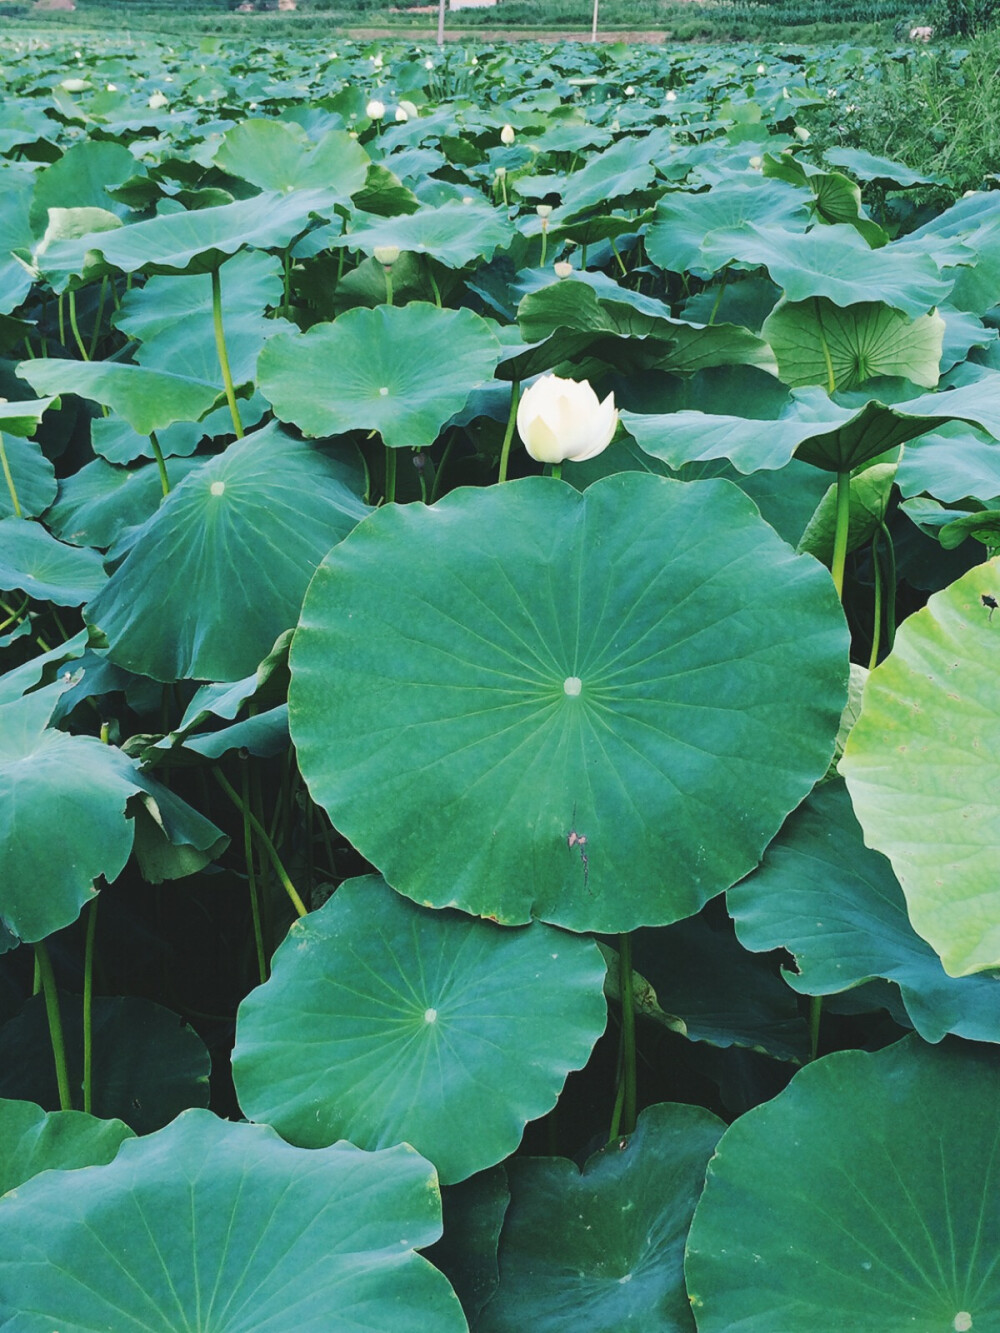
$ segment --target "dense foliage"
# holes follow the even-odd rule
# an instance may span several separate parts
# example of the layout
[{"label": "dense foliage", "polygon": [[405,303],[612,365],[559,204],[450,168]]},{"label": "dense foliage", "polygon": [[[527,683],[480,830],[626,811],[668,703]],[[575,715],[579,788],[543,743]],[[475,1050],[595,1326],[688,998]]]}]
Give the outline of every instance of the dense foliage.
[{"label": "dense foliage", "polygon": [[[0,1190],[0,1324],[16,1333],[174,1331],[668,1333],[990,1330],[1000,1324],[1000,1224],[996,637],[1000,632],[1000,194],[842,142],[852,91],[913,54],[558,48],[450,50],[135,47],[110,41],[90,52],[32,42],[6,49],[0,130]],[[591,383],[603,404],[597,452],[578,421],[580,462],[536,430],[529,456],[514,430],[520,400],[541,414],[549,374]]]}]

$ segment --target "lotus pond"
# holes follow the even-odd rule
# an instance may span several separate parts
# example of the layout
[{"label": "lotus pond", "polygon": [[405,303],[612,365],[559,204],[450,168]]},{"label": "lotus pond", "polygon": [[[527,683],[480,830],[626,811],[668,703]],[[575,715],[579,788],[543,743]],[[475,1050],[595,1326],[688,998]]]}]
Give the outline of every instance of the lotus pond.
[{"label": "lotus pond", "polygon": [[[1000,567],[1000,192],[969,192],[856,149],[812,150],[804,119],[878,72],[863,52],[589,48],[176,48],[108,41],[89,49],[9,41],[0,54],[0,1163],[0,1323],[10,1333],[624,1333],[956,1333],[1000,1330],[1000,855]],[[581,384],[547,419],[550,374]]]}]

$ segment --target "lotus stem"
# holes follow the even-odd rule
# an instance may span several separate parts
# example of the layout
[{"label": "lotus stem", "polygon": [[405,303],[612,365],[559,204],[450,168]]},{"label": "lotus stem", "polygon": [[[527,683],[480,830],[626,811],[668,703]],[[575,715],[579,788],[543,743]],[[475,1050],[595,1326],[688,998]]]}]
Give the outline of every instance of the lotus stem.
[{"label": "lotus stem", "polygon": [[97,311],[89,348],[89,359],[93,359],[96,353],[97,345],[104,312],[108,287],[108,276],[104,275],[101,282],[98,301]]},{"label": "lotus stem", "polygon": [[301,917],[307,915],[307,910],[285,869],[274,845],[261,823],[245,805],[242,799],[218,768],[214,768],[213,772],[219,784],[236,807],[245,815],[275,870],[290,900],[297,915]]},{"label": "lotus stem", "polygon": [[83,1051],[83,1109],[87,1114],[92,1113],[93,1090],[92,1081],[92,1020],[93,976],[97,915],[99,898],[94,898],[89,905],[85,945],[82,1011]]},{"label": "lotus stem", "polygon": [[886,651],[891,652],[894,645],[896,622],[896,565],[893,538],[884,521],[880,525],[880,532],[884,541],[886,565],[886,587],[884,597],[886,632]]},{"label": "lotus stem", "polygon": [[728,267],[723,269],[722,274],[722,279],[712,309],[708,323],[709,326],[713,326],[728,284],[729,271]]},{"label": "lotus stem", "polygon": [[170,486],[168,475],[163,454],[157,439],[155,432],[151,431],[149,436],[151,445],[158,468],[160,476],[161,487],[164,498],[169,494]]},{"label": "lotus stem", "polygon": [[40,940],[34,946],[36,966],[45,1004],[56,1074],[60,1107],[63,1111],[73,1109],[62,1024],[57,990],[50,958],[44,940]]},{"label": "lotus stem", "polygon": [[383,269],[385,279],[386,299],[387,306],[393,306],[393,286],[391,273],[392,265],[386,264]]},{"label": "lotus stem", "polygon": [[268,980],[267,960],[264,948],[258,891],[253,857],[252,834],[250,819],[250,804],[248,767],[244,763],[242,775],[242,804],[244,853],[246,863],[258,974],[261,985]]},{"label": "lotus stem", "polygon": [[821,1017],[822,1011],[822,996],[810,996],[809,1013],[810,1062],[815,1061],[818,1053]]},{"label": "lotus stem", "polygon": [[519,393],[520,385],[518,379],[514,379],[511,388],[511,398],[508,419],[501,453],[499,469],[499,479],[501,483],[507,480],[508,463],[520,394]]},{"label": "lotus stem", "polygon": [[69,293],[69,316],[72,333],[81,357],[85,361],[90,361],[78,324],[76,306],[76,296],[75,291],[71,289]]},{"label": "lotus stem", "polygon": [[551,465],[551,476],[557,479],[561,479],[562,468],[560,463]]},{"label": "lotus stem", "polygon": [[396,458],[394,449],[385,446],[385,468],[384,503],[389,504],[395,502],[396,474]]},{"label": "lotus stem", "polygon": [[836,380],[829,346],[826,338],[819,298],[813,297],[814,311],[817,321],[821,346],[824,358],[827,374],[827,386],[829,395],[833,395],[836,390]]},{"label": "lotus stem", "polygon": [[231,412],[235,435],[239,439],[243,438],[244,432],[237,404],[224,333],[222,305],[220,267],[215,267],[211,271],[213,314],[216,348],[223,380],[226,398]]},{"label": "lotus stem", "polygon": [[632,943],[630,934],[622,933],[619,937],[620,946],[619,957],[620,989],[622,1016],[622,1042],[623,1052],[622,1073],[623,1103],[621,1132],[629,1136],[635,1129],[637,1113],[637,1078],[634,982],[632,963]]},{"label": "lotus stem", "polygon": [[849,469],[837,472],[836,511],[836,521],[831,571],[838,597],[842,600],[843,592],[844,573],[848,543],[850,519],[850,487],[851,475]]},{"label": "lotus stem", "polygon": [[883,588],[883,580],[879,556],[880,532],[877,528],[873,535],[871,545],[874,585],[874,600],[872,644],[868,667],[870,671],[877,665],[880,645],[882,612]]}]

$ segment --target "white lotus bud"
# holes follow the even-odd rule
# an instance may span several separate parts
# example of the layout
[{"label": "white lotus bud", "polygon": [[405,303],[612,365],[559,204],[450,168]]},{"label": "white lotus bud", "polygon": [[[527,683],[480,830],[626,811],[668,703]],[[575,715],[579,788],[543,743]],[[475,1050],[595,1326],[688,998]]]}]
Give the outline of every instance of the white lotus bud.
[{"label": "white lotus bud", "polygon": [[554,263],[554,270],[558,278],[562,280],[571,276],[573,272],[573,265],[569,262],[564,260]]},{"label": "white lotus bud", "polygon": [[377,54],[371,58],[371,62],[375,70],[380,70],[383,66],[384,62],[381,54]]},{"label": "white lotus bud", "polygon": [[516,422],[519,435],[529,455],[541,463],[560,464],[564,461],[584,461],[600,454],[611,441],[619,422],[613,393],[600,403],[588,380],[576,381],[551,375],[544,375],[525,391],[518,407]]},{"label": "white lotus bud", "polygon": [[157,90],[148,98],[148,107],[154,110],[161,109],[169,105],[169,100],[161,91]]},{"label": "white lotus bud", "polygon": [[424,63],[424,68],[429,71],[431,71],[435,68],[433,59],[427,58]]},{"label": "white lotus bud", "polygon": [[505,178],[506,174],[506,168],[502,166],[495,167],[494,175],[496,179],[501,179]]},{"label": "white lotus bud", "polygon": [[72,93],[78,93],[86,90],[91,86],[87,80],[79,78],[68,78],[61,81],[59,86],[65,91]]},{"label": "white lotus bud", "polygon": [[108,83],[106,86],[106,91],[114,93],[118,91],[118,86],[113,83]]},{"label": "white lotus bud", "polygon": [[808,141],[811,136],[809,130],[802,126],[796,126],[794,130],[794,135],[800,142],[804,143]]},{"label": "white lotus bud", "polygon": [[553,211],[553,206],[549,204],[538,204],[536,207],[536,212],[539,217],[544,220],[548,219]]},{"label": "white lotus bud", "polygon": [[765,65],[761,63],[757,65],[756,72],[758,76],[766,75],[766,69]]},{"label": "white lotus bud", "polygon": [[515,129],[509,124],[505,124],[500,131],[500,137],[501,143],[508,146],[514,143],[515,137]]},{"label": "white lotus bud", "polygon": [[380,120],[385,114],[386,109],[384,103],[377,99],[373,98],[366,104],[366,115],[371,120]]},{"label": "white lotus bud", "polygon": [[751,170],[758,171],[762,170],[762,156],[753,156],[748,161],[748,165]]},{"label": "white lotus bud", "polygon": [[390,267],[398,260],[400,253],[400,249],[395,246],[380,246],[374,248],[373,255],[376,261],[384,267]]},{"label": "white lotus bud", "polygon": [[635,95],[636,90],[634,86],[628,85],[623,92],[626,97],[631,97]]},{"label": "white lotus bud", "polygon": [[677,93],[671,89],[666,92],[665,97],[666,102],[673,102],[677,100]]}]

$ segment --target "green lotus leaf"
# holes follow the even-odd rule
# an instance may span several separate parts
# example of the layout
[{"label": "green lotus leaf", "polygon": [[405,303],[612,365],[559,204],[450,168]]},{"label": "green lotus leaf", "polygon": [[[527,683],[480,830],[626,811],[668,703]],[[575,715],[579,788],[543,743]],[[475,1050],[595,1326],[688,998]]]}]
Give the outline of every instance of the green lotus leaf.
[{"label": "green lotus leaf", "polygon": [[[535,917],[575,929],[614,931],[683,919],[757,863],[766,843],[828,765],[847,686],[846,633],[827,573],[808,557],[796,557],[761,519],[751,501],[727,482],[680,483],[647,474],[625,473],[596,482],[582,496],[561,482],[535,476],[487,490],[457,490],[436,505],[381,508],[319,567],[291,647],[290,727],[306,782],[335,824],[398,890],[427,905],[454,906],[513,925]],[[445,524],[453,558],[445,565],[439,557]],[[427,810],[434,810],[434,836],[427,836]],[[337,663],[337,689],[329,688],[331,663]]]},{"label": "green lotus leaf", "polygon": [[[369,1149],[406,1141],[434,1163],[443,1183],[456,1182],[505,1158],[518,1146],[525,1124],[552,1109],[569,1071],[583,1067],[606,1024],[603,959],[593,941],[566,935],[539,923],[515,931],[455,913],[430,912],[395,894],[375,875],[345,882],[322,909],[295,923],[276,954],[271,978],[240,1005],[233,1068],[239,1102],[249,1119],[272,1124],[287,1141],[318,1148],[343,1138]],[[455,1123],[477,1126],[475,1134],[454,1134]]]},{"label": "green lotus leaf", "polygon": [[968,537],[972,537],[986,546],[992,555],[1000,546],[1000,511],[993,509],[982,512],[966,514],[946,524],[939,529],[938,535],[943,549],[950,550],[960,546]]},{"label": "green lotus leaf", "polygon": [[828,162],[843,167],[860,180],[873,182],[891,189],[904,189],[917,186],[943,183],[943,178],[937,175],[920,173],[905,165],[893,160],[873,155],[860,149],[841,147],[833,147],[826,150],[823,155]]},{"label": "green lotus leaf", "polygon": [[[121,331],[142,341],[134,356],[142,367],[213,383],[221,392],[222,382],[215,336],[210,275],[199,274],[184,277],[164,276],[150,278],[144,286],[126,293],[114,322]],[[223,320],[228,360],[235,384],[254,380],[257,357],[268,338],[291,327],[286,320],[265,317],[265,308],[279,306],[283,300],[280,259],[257,251],[242,251],[227,262],[221,283]]]},{"label": "green lotus leaf", "polygon": [[64,678],[61,684],[67,685],[65,677],[73,672],[67,667],[70,662],[77,662],[87,652],[88,636],[85,628],[70,639],[45,652],[37,654],[19,666],[0,675],[0,704],[10,703],[36,688],[40,683],[51,684],[60,671]]},{"label": "green lotus leaf", "polygon": [[484,319],[468,310],[446,310],[420,301],[401,307],[355,308],[340,316],[335,323],[317,325],[304,334],[279,335],[268,342],[259,360],[259,385],[280,419],[294,423],[311,436],[328,436],[354,429],[378,430],[388,448],[425,448],[433,444],[445,422],[463,407],[471,390],[492,378],[501,345]]},{"label": "green lotus leaf", "polygon": [[10,480],[0,474],[0,520],[15,516],[14,499],[16,495],[21,517],[29,518],[39,516],[55,499],[57,487],[53,465],[44,455],[39,444],[14,434],[4,436],[3,410],[5,405],[0,403],[0,472],[10,471]]},{"label": "green lotus leaf", "polygon": [[[126,817],[126,803],[139,789],[133,764],[121,752],[90,737],[68,735],[47,726],[65,684],[61,682],[0,705],[0,788],[0,841],[4,848],[4,873],[0,895],[0,917],[11,932],[23,940],[36,941],[73,922],[96,891],[92,883],[101,876],[113,881],[124,867],[133,843],[133,825]],[[44,878],[38,875],[41,865],[46,867]]]},{"label": "green lotus leaf", "polygon": [[914,319],[936,306],[950,293],[954,279],[943,277],[932,257],[915,249],[898,250],[892,244],[873,250],[854,228],[846,225],[824,225],[802,234],[769,225],[763,226],[750,222],[740,228],[710,233],[705,239],[702,256],[714,270],[733,260],[754,267],[765,266],[789,302],[805,301],[813,297],[825,297],[840,308],[865,302],[877,291],[880,301]]},{"label": "green lotus leaf", "polygon": [[970,498],[986,503],[1000,494],[1000,446],[983,432],[971,429],[963,423],[948,423],[937,431],[926,433],[911,443],[902,453],[897,472],[897,484],[904,497],[928,495],[945,504],[952,504]]},{"label": "green lotus leaf", "polygon": [[[34,180],[30,175],[26,180],[7,179],[0,204],[0,314],[6,315],[16,310],[30,293],[33,283],[32,269],[25,260],[31,251],[34,241],[29,212]],[[6,153],[6,149],[0,147],[0,152]],[[5,132],[0,127],[0,137]]]},{"label": "green lotus leaf", "polygon": [[4,434],[27,438],[33,435],[44,414],[54,403],[58,406],[58,400],[54,397],[48,397],[34,401],[0,401],[0,429]]},{"label": "green lotus leaf", "polygon": [[346,199],[364,187],[370,159],[362,146],[345,131],[334,129],[328,131],[313,144],[299,126],[272,119],[249,119],[241,122],[226,132],[213,160],[222,169],[247,181],[265,191],[278,192],[317,188],[335,192]]},{"label": "green lotus leaf", "polygon": [[793,387],[817,384],[848,391],[876,377],[902,377],[921,387],[934,388],[939,379],[945,323],[937,312],[911,319],[881,302],[866,302],[842,308],[821,297],[794,305],[782,300],[767,318],[761,332],[774,350],[782,380]]},{"label": "green lotus leaf", "polygon": [[[240,750],[252,755],[271,756],[287,751],[289,743],[288,716],[287,705],[283,704],[265,712],[208,733],[185,735],[179,743],[183,749],[215,760],[234,750]],[[153,748],[172,748],[163,741]]]},{"label": "green lotus leaf", "polygon": [[914,932],[906,913],[905,900],[887,859],[866,847],[843,782],[835,780],[820,785],[792,815],[765,854],[761,867],[727,893],[727,903],[743,945],[756,951],[786,948],[794,957],[797,971],[785,970],[785,981],[798,992],[813,995],[833,995],[880,977],[896,983],[914,1027],[926,1041],[937,1042],[950,1032],[971,1040],[1000,1042],[1000,1009],[996,1001],[996,979],[986,976],[949,978],[931,947]]},{"label": "green lotus leaf", "polygon": [[157,884],[196,873],[218,857],[228,845],[230,839],[205,816],[147,773],[136,773],[136,784],[141,788],[129,811],[135,821],[134,849],[139,869],[147,882]]},{"label": "green lotus leaf", "polygon": [[638,192],[646,190],[654,181],[656,172],[653,162],[656,152],[652,136],[625,137],[604,150],[593,155],[582,168],[570,176],[562,193],[561,219],[610,201],[626,199]]},{"label": "green lotus leaf", "polygon": [[58,541],[40,524],[26,519],[6,517],[0,520],[0,589],[20,591],[39,601],[49,601],[61,606],[79,606],[89,601],[107,581],[100,557],[96,552],[66,545]]},{"label": "green lotus leaf", "polygon": [[[92,1089],[94,1113],[104,1119],[119,1119],[139,1134],[156,1131],[188,1107],[208,1105],[210,1057],[202,1040],[178,1014],[145,998],[97,996],[92,1001]],[[60,1106],[44,998],[40,995],[31,997],[19,1014],[0,1028],[0,1095],[36,1102],[52,1112]],[[83,1056],[82,998],[76,994],[60,993],[59,998],[71,1092],[77,1109],[82,1106]]]},{"label": "green lotus leaf", "polygon": [[[376,248],[387,247],[429,256],[451,268],[461,268],[477,259],[490,260],[498,248],[508,246],[514,234],[513,229],[499,213],[481,200],[467,204],[455,200],[436,207],[423,207],[412,213],[363,222],[349,232],[333,236],[323,232],[323,249],[343,247],[373,256]],[[314,252],[320,238],[318,234],[298,247],[296,253],[304,257]]]},{"label": "green lotus leaf", "polygon": [[38,261],[43,274],[58,291],[94,261],[87,256],[97,256],[108,267],[128,273],[143,269],[147,272],[206,272],[218,267],[224,259],[246,245],[261,249],[284,247],[309,226],[313,215],[330,216],[340,196],[326,189],[310,189],[287,194],[268,192],[229,204],[189,211],[166,213],[107,232],[96,232],[73,239],[51,241]]},{"label": "green lotus leaf", "polygon": [[357,468],[328,449],[296,440],[275,423],[235,444],[187,475],[139,530],[127,557],[87,609],[88,622],[107,636],[110,660],[135,672],[163,681],[193,678],[221,681],[238,680],[256,668],[281,632],[295,622],[306,586],[322,556],[368,511],[356,492]]},{"label": "green lotus leaf", "polygon": [[[98,457],[69,477],[59,481],[58,497],[46,515],[46,521],[54,535],[62,541],[104,549],[111,547],[128,528],[143,523],[157,510],[164,497],[158,468],[151,463],[128,469],[111,465]],[[165,463],[169,483],[174,486],[193,469],[202,465],[203,458],[168,458]]]},{"label": "green lotus leaf", "polygon": [[840,765],[867,843],[888,857],[903,890],[914,929],[935,948],[949,976],[963,976],[1000,965],[1000,916],[996,904],[997,755],[1000,744],[1000,708],[995,689],[996,648],[1000,622],[991,620],[991,599],[1000,599],[1000,563],[995,559],[974,568],[931,600],[899,628],[891,654],[869,675],[860,717],[849,738]]},{"label": "green lotus leaf", "polygon": [[717,229],[731,229],[735,232],[753,221],[768,224],[788,231],[804,231],[809,221],[809,199],[802,191],[782,183],[740,179],[725,181],[702,193],[670,193],[658,202],[655,219],[647,234],[646,249],[651,261],[669,272],[682,273],[696,270],[712,272],[728,263],[705,260],[705,246]]},{"label": "green lotus leaf", "polygon": [[115,362],[89,362],[51,358],[27,361],[19,364],[17,373],[40,392],[75,393],[109,406],[122,417],[140,434],[147,435],[176,421],[197,421],[214,406],[222,393],[214,383],[135,365]]},{"label": "green lotus leaf", "polygon": [[584,1328],[589,1333],[692,1333],[694,1327],[683,1279],[684,1243],[709,1159],[723,1129],[723,1123],[701,1107],[658,1103],[642,1112],[633,1135],[612,1142],[589,1158],[581,1173],[572,1162],[559,1158],[514,1158],[507,1166],[511,1197],[500,1238],[500,1286],[475,1325],[477,1333],[567,1333]]},{"label": "green lotus leaf", "polygon": [[907,1328],[916,1333],[944,1333],[990,1327],[1000,1302],[1000,1281],[992,1245],[983,1241],[1000,1230],[1000,1157],[995,1110],[1000,1084],[996,1061],[974,1047],[951,1041],[934,1048],[912,1037],[876,1053],[843,1050],[799,1070],[786,1091],[736,1120],[719,1142],[691,1228],[685,1269],[699,1333],[774,1333],[777,1317],[782,1333],[809,1333],[832,1328],[868,1333]]},{"label": "green lotus leaf", "polygon": [[109,194],[109,189],[134,176],[137,169],[136,159],[124,145],[116,142],[92,140],[71,145],[58,160],[41,170],[37,176],[31,204],[31,220],[35,234],[42,234],[47,226],[49,208],[69,208],[92,207],[111,212],[126,211],[121,205],[117,205]]},{"label": "green lotus leaf", "polygon": [[125,1143],[112,1163],[72,1172],[42,1174],[0,1202],[0,1223],[9,1239],[0,1258],[0,1316],[11,1333],[34,1333],[58,1327],[64,1333],[112,1327],[116,1333],[187,1333],[209,1321],[218,1333],[351,1333],[364,1327],[386,1333],[460,1333],[466,1327],[457,1298],[444,1277],[413,1251],[440,1234],[440,1201],[432,1168],[406,1146],[371,1155],[346,1144],[309,1152],[286,1144],[268,1127],[226,1123],[205,1111],[191,1110],[155,1135]]},{"label": "green lotus leaf", "polygon": [[659,1013],[655,1020],[674,1030],[681,1030],[688,1039],[722,1048],[737,1046],[764,1052],[776,1059],[803,1064],[808,1056],[808,1031],[799,1011],[799,1002],[770,965],[744,948],[734,935],[730,923],[710,922],[703,913],[668,926],[634,933],[633,964],[654,990]]},{"label": "green lotus leaf", "polygon": [[121,1121],[105,1120],[77,1111],[47,1113],[31,1102],[0,1098],[0,1196],[45,1170],[70,1170],[85,1166],[105,1164],[113,1159],[123,1141],[134,1133]]},{"label": "green lotus leaf", "polygon": [[463,1182],[443,1188],[442,1193],[444,1231],[440,1240],[424,1254],[447,1276],[459,1297],[468,1320],[473,1327],[483,1307],[499,1286],[498,1248],[501,1229],[510,1198],[505,1168],[498,1165]]}]

